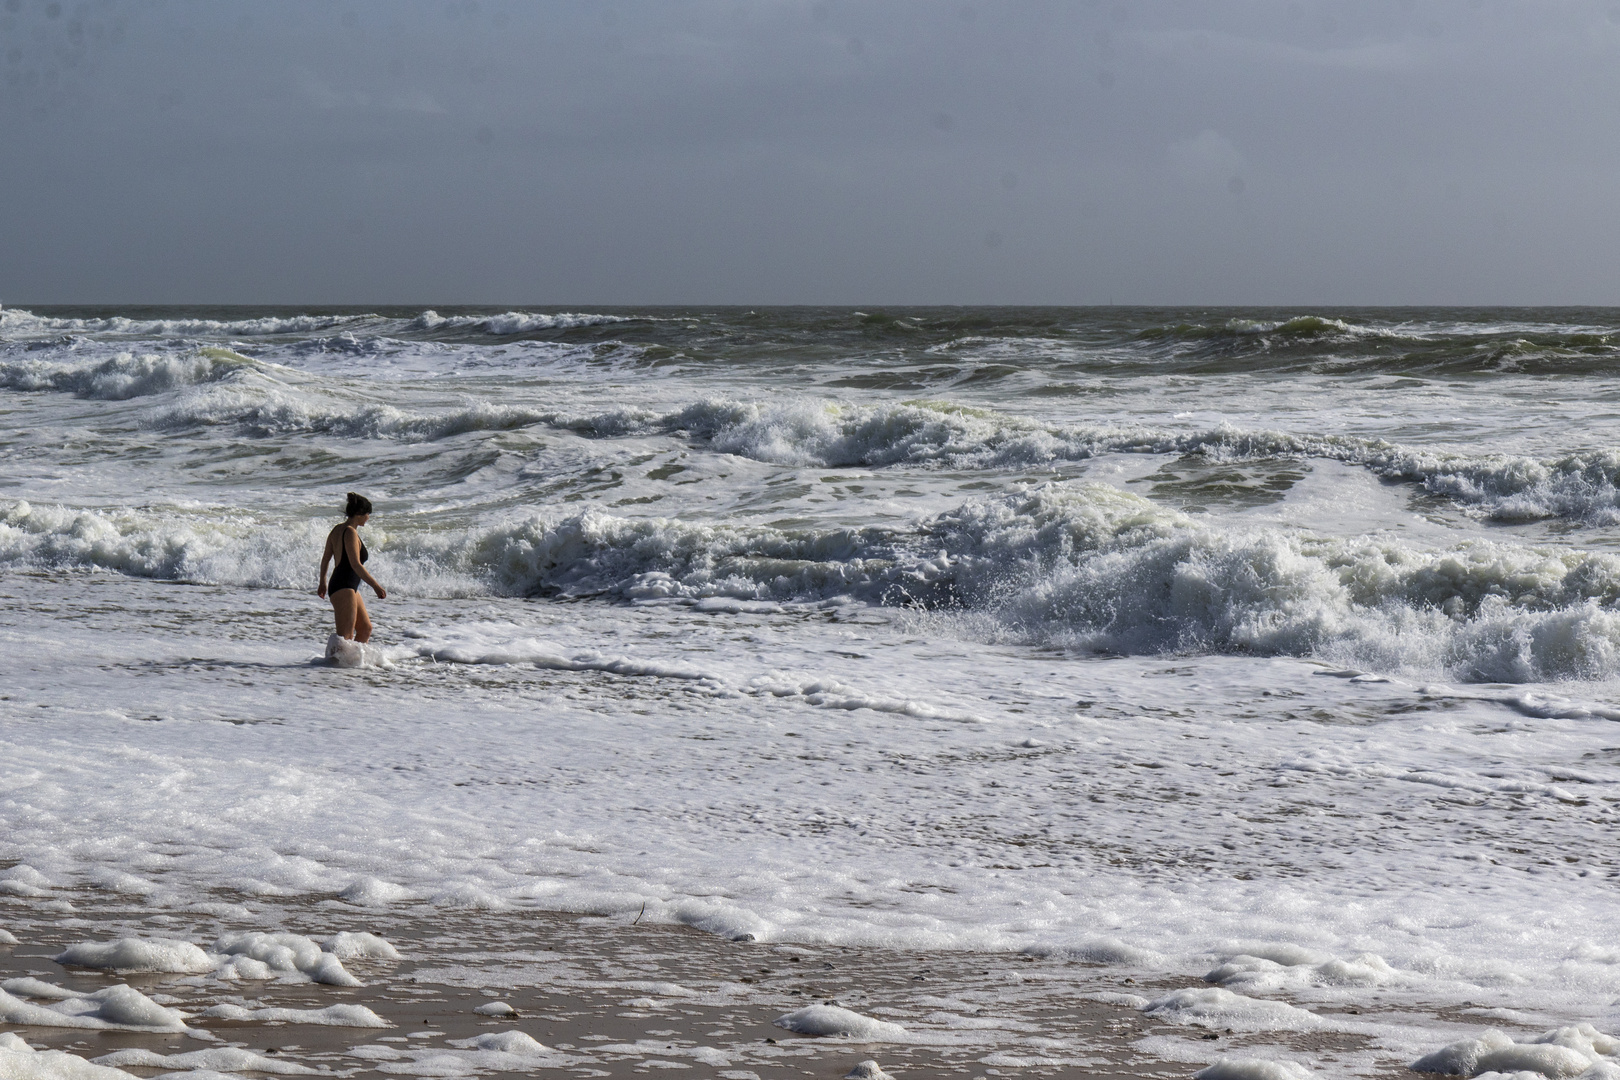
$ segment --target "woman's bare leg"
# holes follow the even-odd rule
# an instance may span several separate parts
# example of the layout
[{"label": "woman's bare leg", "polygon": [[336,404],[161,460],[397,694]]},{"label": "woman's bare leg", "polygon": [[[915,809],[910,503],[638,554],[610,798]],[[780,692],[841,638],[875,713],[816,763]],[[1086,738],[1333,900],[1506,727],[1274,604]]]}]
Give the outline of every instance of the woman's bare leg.
[{"label": "woman's bare leg", "polygon": [[361,643],[368,642],[372,633],[373,626],[363,600],[358,590],[354,590],[356,610],[353,627],[355,640]]},{"label": "woman's bare leg", "polygon": [[[336,633],[341,637],[352,640],[356,637],[357,625],[357,615],[364,619],[364,608],[357,589],[341,589],[330,593],[330,601],[334,610],[336,629]],[[369,619],[365,619],[366,636],[369,637],[370,627]]]}]

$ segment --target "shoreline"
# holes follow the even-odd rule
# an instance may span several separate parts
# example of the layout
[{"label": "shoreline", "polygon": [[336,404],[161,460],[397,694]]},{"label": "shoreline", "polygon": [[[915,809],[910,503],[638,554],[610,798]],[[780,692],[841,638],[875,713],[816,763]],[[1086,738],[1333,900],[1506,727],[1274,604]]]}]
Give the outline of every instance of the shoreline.
[{"label": "shoreline", "polygon": [[[1342,1032],[1233,1031],[1165,1022],[1143,1014],[1140,996],[1189,987],[1188,978],[1147,985],[1107,968],[1032,955],[928,952],[730,941],[689,927],[531,910],[495,911],[427,907],[369,911],[331,900],[302,904],[266,903],[256,898],[251,928],[321,936],[345,930],[374,932],[396,946],[403,959],[344,961],[365,986],[225,981],[213,975],[116,973],[60,966],[51,958],[69,944],[130,936],[182,939],[207,948],[221,931],[248,928],[244,920],[149,910],[124,898],[82,890],[73,895],[73,911],[52,916],[19,897],[0,897],[0,921],[20,942],[0,949],[0,978],[32,977],[73,990],[92,991],[121,982],[193,1016],[189,1034],[0,1025],[39,1049],[64,1050],[89,1060],[126,1048],[168,1055],[234,1045],[285,1063],[352,1076],[498,1075],[512,1070],[453,1043],[516,1030],[538,1041],[554,1056],[521,1071],[582,1076],[632,1076],[667,1068],[730,1080],[844,1076],[863,1061],[874,1060],[892,1077],[1184,1077],[1223,1057],[1295,1060],[1331,1070],[1337,1061],[1367,1076],[1399,1076],[1406,1070],[1365,1037]],[[339,1004],[367,1006],[391,1025],[388,1030],[195,1017],[210,1005],[317,1009]],[[903,1029],[873,1038],[817,1037],[786,1031],[775,1020],[806,1005],[827,1005]],[[511,1016],[478,1015],[473,1008],[499,1000],[516,1010]],[[134,1076],[155,1076],[174,1067],[119,1065]]]}]

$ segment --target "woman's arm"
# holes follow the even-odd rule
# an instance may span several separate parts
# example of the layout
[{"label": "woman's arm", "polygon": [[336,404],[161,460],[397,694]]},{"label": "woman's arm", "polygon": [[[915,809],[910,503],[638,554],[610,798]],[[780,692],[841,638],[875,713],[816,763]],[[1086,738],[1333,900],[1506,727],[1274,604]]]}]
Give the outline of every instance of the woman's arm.
[{"label": "woman's arm", "polygon": [[386,591],[365,567],[360,558],[360,543],[357,530],[350,526],[345,532],[343,539],[349,563],[357,572],[359,577],[373,588],[378,598],[386,598]]},{"label": "woman's arm", "polygon": [[333,560],[333,552],[329,540],[321,560],[319,572],[318,586],[315,594],[321,598],[325,598],[327,594],[328,566]]}]

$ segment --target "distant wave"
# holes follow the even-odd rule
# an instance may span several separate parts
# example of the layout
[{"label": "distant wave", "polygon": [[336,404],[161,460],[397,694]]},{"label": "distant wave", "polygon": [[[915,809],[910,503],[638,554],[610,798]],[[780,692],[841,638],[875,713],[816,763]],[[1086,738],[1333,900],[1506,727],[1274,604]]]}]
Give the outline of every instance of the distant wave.
[{"label": "distant wave", "polygon": [[1393,322],[1380,325],[1354,322],[1331,316],[1304,314],[1282,319],[1231,318],[1215,322],[1180,322],[1145,328],[1135,334],[1138,340],[1182,339],[1186,340],[1275,338],[1280,339],[1360,339],[1430,343],[1443,341],[1468,342],[1488,338],[1553,338],[1572,345],[1605,345],[1613,339],[1613,332],[1601,327],[1524,321],[1485,322],[1431,321]]},{"label": "distant wave", "polygon": [[1113,359],[1138,359],[1184,366],[1190,373],[1253,369],[1257,362],[1270,371],[1306,370],[1324,374],[1380,372],[1443,375],[1487,372],[1562,373],[1609,371],[1620,352],[1620,339],[1606,328],[1523,322],[1481,323],[1423,322],[1370,325],[1315,314],[1273,321],[1239,318],[1209,323],[1184,322],[1142,329],[1134,336],[1141,353],[1115,348],[1108,353]]},{"label": "distant wave", "polygon": [[0,309],[0,339],[36,337],[57,334],[109,335],[151,337],[255,337],[322,332],[377,319],[376,315],[302,315],[227,321],[203,319],[173,319],[143,320],[118,317],[93,319],[38,317],[25,309]]},{"label": "distant wave", "polygon": [[579,313],[537,314],[512,311],[499,315],[476,315],[442,316],[429,309],[408,324],[408,329],[420,332],[429,332],[445,330],[474,330],[494,336],[506,336],[543,330],[562,329],[638,321],[632,317]]},{"label": "distant wave", "polygon": [[1198,340],[1216,338],[1258,338],[1271,335],[1286,339],[1336,337],[1350,338],[1407,336],[1396,330],[1352,324],[1340,319],[1313,315],[1300,315],[1285,320],[1271,321],[1235,318],[1212,324],[1192,323],[1178,323],[1142,330],[1137,337],[1146,340],[1172,338]]},{"label": "distant wave", "polygon": [[[1477,541],[1436,551],[1381,537],[1322,539],[1275,528],[1223,529],[1102,484],[1054,484],[1030,493],[968,502],[911,530],[790,529],[614,516],[593,511],[570,516],[541,513],[507,523],[457,530],[400,527],[368,533],[378,575],[403,593],[608,597],[623,601],[693,603],[722,599],[779,602],[855,601],[958,613],[994,637],[1130,653],[1237,653],[1320,657],[1376,670],[1434,672],[1472,681],[1520,682],[1620,676],[1620,557]],[[16,568],[88,567],[142,576],[278,587],[305,587],[324,524],[278,529],[245,519],[136,510],[102,511],[0,502],[0,564]]]},{"label": "distant wave", "polygon": [[365,330],[374,335],[467,332],[493,336],[508,336],[547,330],[644,321],[643,317],[580,313],[534,313],[511,311],[502,314],[442,315],[432,309],[423,311],[413,319],[389,319],[373,313],[273,316],[227,321],[193,318],[169,319],[136,319],[120,316],[87,319],[40,316],[21,308],[0,309],[0,340],[24,340],[61,335],[132,337],[262,338]]}]

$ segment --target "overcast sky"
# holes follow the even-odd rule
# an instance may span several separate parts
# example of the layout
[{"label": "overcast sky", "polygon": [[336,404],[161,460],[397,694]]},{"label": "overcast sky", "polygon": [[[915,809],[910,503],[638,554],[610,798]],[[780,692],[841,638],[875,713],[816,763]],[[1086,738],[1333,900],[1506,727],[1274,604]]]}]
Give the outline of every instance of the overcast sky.
[{"label": "overcast sky", "polygon": [[1620,1],[1464,0],[1030,2],[841,0],[574,2],[354,0],[0,0],[0,302],[385,304],[890,303],[1620,303]]}]

